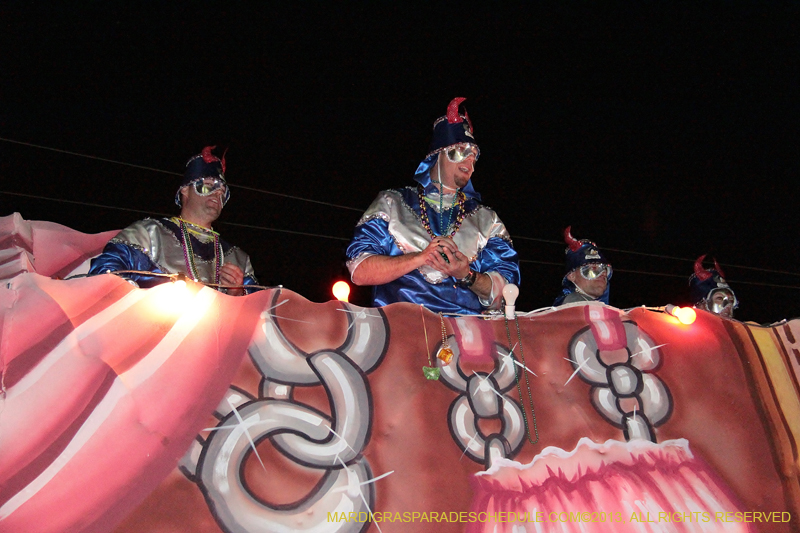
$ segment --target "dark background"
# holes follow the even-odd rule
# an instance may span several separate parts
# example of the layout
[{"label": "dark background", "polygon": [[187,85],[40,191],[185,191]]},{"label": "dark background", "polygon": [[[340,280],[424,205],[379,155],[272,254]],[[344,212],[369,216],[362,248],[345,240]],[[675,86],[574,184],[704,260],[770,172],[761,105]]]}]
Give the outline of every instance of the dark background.
[{"label": "dark background", "polygon": [[[79,9],[9,1],[0,8],[0,216],[19,211],[25,219],[54,221],[88,233],[120,228],[147,214],[176,214],[173,198],[179,176],[18,144],[22,142],[181,174],[188,158],[210,143],[226,148],[232,198],[215,227],[250,254],[260,283],[282,284],[314,301],[328,301],[333,281],[348,278],[343,254],[357,219],[380,189],[407,185],[427,150],[432,124],[454,96],[464,96],[482,154],[472,181],[487,205],[495,208],[509,229],[522,260],[521,311],[551,305],[564,274],[562,229],[572,224],[574,237],[596,240],[615,266],[610,302],[618,307],[687,303],[692,261],[704,252],[717,256],[742,304],[736,318],[766,322],[799,316],[798,228],[796,208],[800,64],[798,4],[704,3],[703,8],[687,4],[628,3],[623,11],[595,3],[559,3],[559,7],[388,3],[362,10],[346,3],[297,2],[154,5],[89,2]],[[370,288],[355,288],[351,302],[368,305]],[[338,205],[323,205],[272,194],[277,193]]]}]

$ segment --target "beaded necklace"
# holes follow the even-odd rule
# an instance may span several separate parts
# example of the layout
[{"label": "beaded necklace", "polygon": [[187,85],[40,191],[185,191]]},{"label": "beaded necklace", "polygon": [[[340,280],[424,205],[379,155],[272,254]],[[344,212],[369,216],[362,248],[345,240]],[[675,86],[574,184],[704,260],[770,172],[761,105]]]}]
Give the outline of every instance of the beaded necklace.
[{"label": "beaded necklace", "polygon": [[444,225],[444,210],[443,205],[444,189],[440,180],[439,208],[440,217],[439,218],[439,234],[443,235],[449,231],[451,223],[452,214],[454,210],[458,196],[458,190],[454,196],[453,201],[450,207],[447,211],[448,215],[446,225]]},{"label": "beaded necklace", "polygon": [[[442,229],[440,220],[440,237],[449,232],[449,237],[453,237],[459,229],[464,219],[464,206],[466,199],[465,193],[458,191],[449,212],[447,227]],[[424,190],[421,185],[418,185],[418,193],[420,209],[420,217],[423,226],[431,237],[438,236],[432,231],[427,211],[427,207],[425,204],[425,199]],[[456,209],[458,210],[455,221],[451,224],[450,222],[452,213]],[[442,196],[440,193],[440,206]]]},{"label": "beaded necklace", "polygon": [[422,368],[424,377],[429,380],[438,380],[440,376],[440,369],[436,366],[434,366],[429,348],[424,312],[425,310],[424,306],[420,303],[420,307],[425,337],[425,343],[428,366],[423,366]]},{"label": "beaded necklace", "polygon": [[[517,368],[517,364],[513,364],[516,383],[521,405],[521,410],[528,440],[534,446],[539,440],[539,436],[530,383],[528,378],[522,343],[518,318],[517,319],[516,314],[514,318],[516,326],[519,349],[521,360],[523,367],[521,370]],[[533,426],[534,432],[536,436],[536,440],[532,440],[531,435],[530,428],[526,411],[525,401],[522,393],[519,376],[520,371],[524,374]],[[508,322],[508,318],[504,316],[507,335],[510,353],[510,357],[514,357],[511,341],[511,336]]]},{"label": "beaded necklace", "polygon": [[[458,189],[456,189],[456,194],[453,199],[453,203],[448,211],[447,224],[443,226],[443,215],[439,219],[439,235],[443,235],[449,231],[453,211],[456,204]],[[438,182],[440,187],[439,192],[439,214],[444,215],[443,200],[445,187],[441,179],[441,164],[437,163],[437,170]]]},{"label": "beaded necklace", "polygon": [[[182,218],[178,218],[181,235],[181,242],[187,269],[193,280],[200,281],[199,275],[194,260],[194,255],[186,222]],[[222,256],[221,246],[218,233],[212,231],[214,238],[214,258],[215,278],[214,283],[219,285],[220,279],[220,259]]]}]

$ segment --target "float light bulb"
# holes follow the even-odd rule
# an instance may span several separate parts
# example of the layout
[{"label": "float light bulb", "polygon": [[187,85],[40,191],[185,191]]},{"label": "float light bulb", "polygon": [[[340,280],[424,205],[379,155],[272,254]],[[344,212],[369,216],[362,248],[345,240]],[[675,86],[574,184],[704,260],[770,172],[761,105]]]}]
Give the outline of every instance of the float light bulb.
[{"label": "float light bulb", "polygon": [[334,284],[332,288],[332,292],[335,298],[340,301],[348,302],[348,298],[350,293],[350,288],[349,284],[343,281],[339,281]]},{"label": "float light bulb", "polygon": [[502,294],[506,302],[506,305],[514,306],[517,298],[519,294],[519,288],[514,284],[509,283],[504,286],[502,290]]},{"label": "float light bulb", "polygon": [[675,308],[675,315],[681,323],[688,325],[693,323],[696,319],[696,313],[693,309],[688,307],[684,308]]},{"label": "float light bulb", "polygon": [[178,279],[168,283],[160,284],[148,290],[153,312],[162,316],[168,316],[182,314],[189,304],[192,299],[192,295],[185,280]]},{"label": "float light bulb", "polygon": [[665,311],[670,315],[678,319],[682,324],[689,325],[693,323],[696,319],[696,313],[694,309],[690,307],[683,308],[669,304],[665,307]]}]

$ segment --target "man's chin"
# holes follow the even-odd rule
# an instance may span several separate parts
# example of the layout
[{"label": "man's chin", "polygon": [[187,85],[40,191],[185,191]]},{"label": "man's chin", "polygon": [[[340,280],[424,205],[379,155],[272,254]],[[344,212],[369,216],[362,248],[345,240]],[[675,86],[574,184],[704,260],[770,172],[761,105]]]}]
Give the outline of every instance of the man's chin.
[{"label": "man's chin", "polygon": [[581,288],[581,290],[587,294],[589,296],[596,299],[602,297],[606,289],[605,285],[601,290],[593,290],[590,288]]},{"label": "man's chin", "polygon": [[605,287],[603,290],[603,291],[592,293],[588,293],[594,298],[598,298],[602,297],[605,291]]}]

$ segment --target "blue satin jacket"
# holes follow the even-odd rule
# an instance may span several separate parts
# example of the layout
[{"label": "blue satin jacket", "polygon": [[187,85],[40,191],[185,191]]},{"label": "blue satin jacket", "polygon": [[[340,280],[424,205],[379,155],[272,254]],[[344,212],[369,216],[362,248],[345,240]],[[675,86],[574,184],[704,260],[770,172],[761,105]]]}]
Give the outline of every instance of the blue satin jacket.
[{"label": "blue satin jacket", "polygon": [[[518,257],[507,231],[495,212],[480,203],[480,196],[469,182],[463,191],[467,198],[464,205],[465,215],[460,229],[453,238],[462,253],[470,257],[471,269],[492,276],[493,288],[491,298],[482,302],[470,289],[459,286],[456,280],[428,267],[415,270],[387,284],[374,287],[373,305],[380,306],[396,302],[408,302],[422,305],[434,312],[466,314],[477,314],[489,309],[500,309],[502,287],[507,283],[520,284]],[[349,269],[352,273],[364,259],[372,255],[396,256],[423,250],[431,240],[421,221],[418,188],[413,186],[397,190],[382,191],[358,223],[347,251]],[[427,195],[438,197],[438,191],[430,179],[430,170],[436,159],[434,155],[420,165],[415,178]],[[433,232],[438,233],[441,217],[448,214],[426,205],[426,210]]]}]

